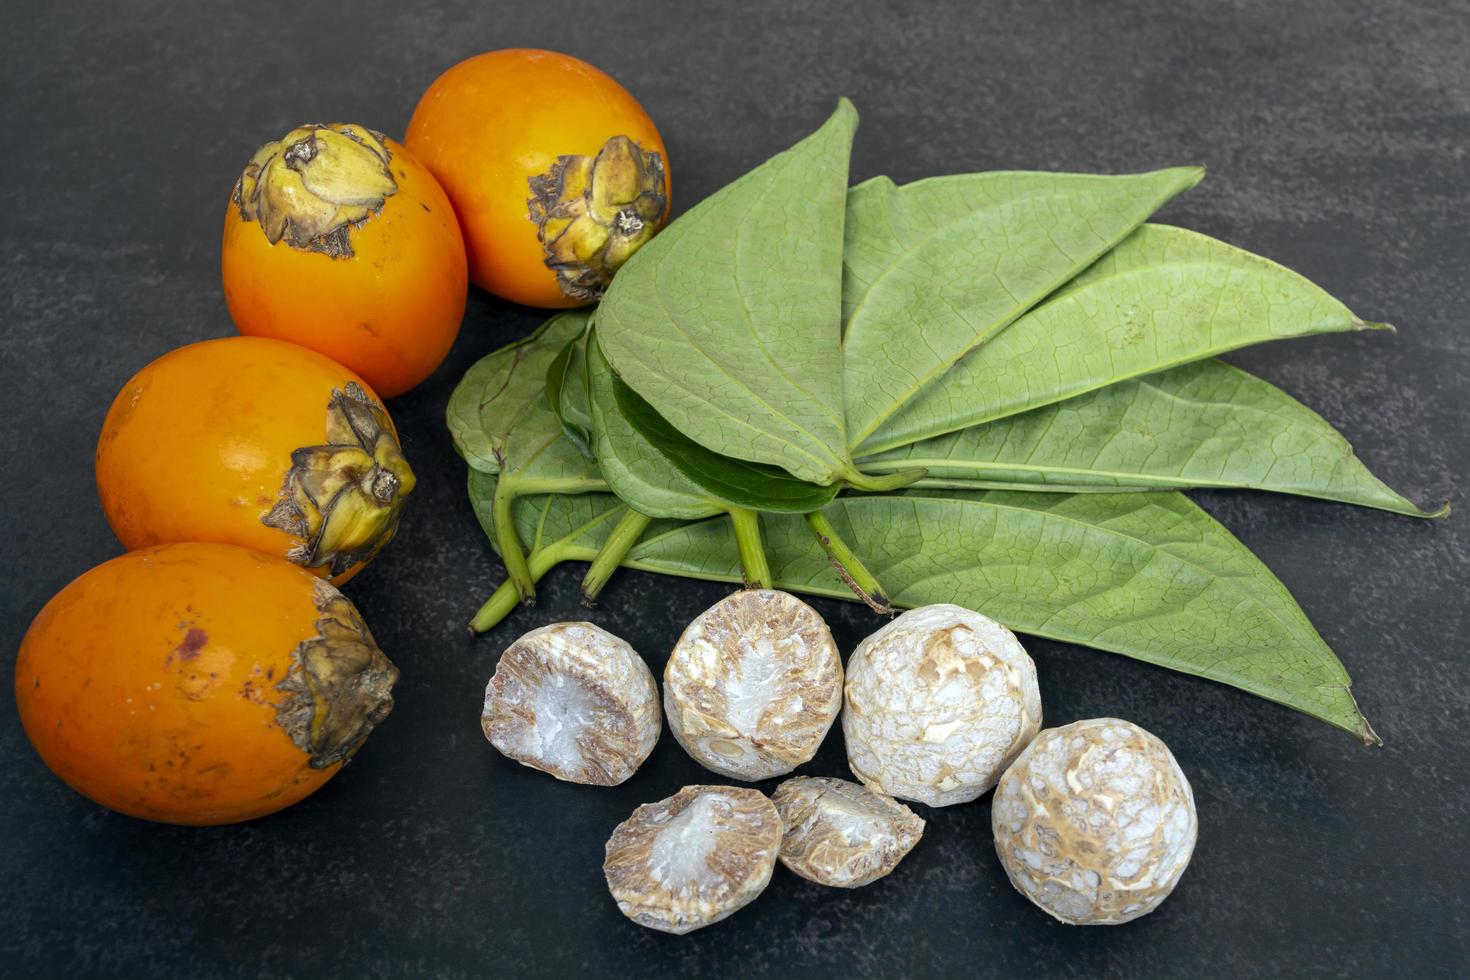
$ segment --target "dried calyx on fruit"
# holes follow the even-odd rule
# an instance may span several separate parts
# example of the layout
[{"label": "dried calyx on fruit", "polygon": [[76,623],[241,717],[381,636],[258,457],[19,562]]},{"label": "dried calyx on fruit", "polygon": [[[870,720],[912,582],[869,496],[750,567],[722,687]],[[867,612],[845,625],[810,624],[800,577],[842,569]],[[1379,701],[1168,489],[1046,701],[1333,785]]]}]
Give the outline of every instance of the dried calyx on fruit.
[{"label": "dried calyx on fruit", "polygon": [[682,634],[667,663],[664,679],[665,712],[677,741],[696,760],[717,773],[748,781],[782,775],[812,758],[841,708],[843,670],[834,639],[819,613],[789,593],[771,590],[745,590],[729,596],[696,618]]},{"label": "dried calyx on fruit", "polygon": [[755,899],[769,882],[781,844],[783,824],[772,802],[755,789],[695,785],[659,802],[640,806],[616,828],[607,843],[604,871],[610,892],[624,915],[638,924],[669,933],[684,934],[723,919]]},{"label": "dried calyx on fruit", "polygon": [[327,444],[296,449],[291,455],[292,462],[275,507],[260,520],[297,538],[301,541],[288,554],[289,559],[308,568],[329,565],[333,576],[375,555],[394,535],[404,503],[416,484],[385,411],[358,384],[350,382],[333,392],[329,403],[326,428]]},{"label": "dried calyx on fruit", "polygon": [[890,873],[921,838],[926,822],[898,801],[855,783],[835,778],[795,777],[780,784],[771,797],[785,828],[779,859],[791,871],[821,885],[850,888],[866,885]]},{"label": "dried calyx on fruit", "polygon": [[348,229],[369,219],[398,188],[389,169],[390,154],[383,134],[352,124],[311,124],[294,129],[279,140],[266,143],[253,155],[236,184],[232,200],[245,221],[258,221],[272,245],[284,239],[292,246],[336,258],[353,255]]},{"label": "dried calyx on fruit", "polygon": [[350,758],[377,724],[384,720],[394,707],[391,691],[400,674],[377,645],[361,615],[339,590],[324,580],[315,581],[315,601],[321,617],[317,622],[318,635],[302,643],[295,652],[289,675],[276,687],[287,695],[277,708],[276,720],[297,747],[311,754],[310,768],[325,768]]},{"label": "dried calyx on fruit", "polygon": [[1171,893],[1191,858],[1198,830],[1194,801],[1188,781],[1163,741],[1136,725],[1116,718],[1091,719],[1041,732],[1002,777],[992,805],[992,822],[998,856],[1014,886],[1053,917],[1071,924],[1120,924],[1150,913]]},{"label": "dried calyx on fruit", "polygon": [[611,137],[595,156],[561,155],[548,172],[530,177],[529,212],[544,250],[546,264],[557,276],[558,283],[566,296],[589,303],[600,298],[619,267],[661,228],[667,204],[664,188],[664,165],[658,151],[646,151],[625,135]]},{"label": "dried calyx on fruit", "polygon": [[941,604],[910,610],[861,642],[849,659],[843,725],[850,768],[866,785],[890,795],[938,807],[971,801],[987,791],[1040,727],[1041,705],[1034,664],[1012,632],[989,618],[957,605]]},{"label": "dried calyx on fruit", "polygon": [[557,623],[528,632],[506,649],[486,689],[482,726],[488,740],[504,755],[566,781],[597,785],[617,785],[631,776],[653,750],[661,728],[657,689],[652,675],[643,660],[626,642],[590,623]]}]

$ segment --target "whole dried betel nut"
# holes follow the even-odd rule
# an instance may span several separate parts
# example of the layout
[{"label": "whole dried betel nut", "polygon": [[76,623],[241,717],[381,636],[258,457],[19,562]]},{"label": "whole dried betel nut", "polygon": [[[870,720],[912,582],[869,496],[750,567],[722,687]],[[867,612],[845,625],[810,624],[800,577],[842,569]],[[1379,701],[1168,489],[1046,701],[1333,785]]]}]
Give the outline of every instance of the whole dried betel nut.
[{"label": "whole dried betel nut", "polygon": [[656,682],[643,659],[623,640],[588,622],[550,624],[524,634],[507,648],[486,688],[482,724],[487,739],[505,756],[566,781],[597,785],[616,785],[628,779],[652,751],[661,730]]},{"label": "whole dried betel nut", "polygon": [[1121,924],[1153,911],[1172,891],[1189,862],[1197,839],[1198,826],[1191,786],[1163,741],[1133,723],[1111,718],[1086,720],[1042,732],[1003,775],[992,804],[992,824],[999,858],[1015,888],[1054,917],[1069,924]]},{"label": "whole dried betel nut", "polygon": [[769,883],[781,844],[783,824],[772,802],[755,789],[695,784],[660,802],[639,806],[627,820],[617,826],[607,844],[603,868],[610,892],[624,915],[642,926],[681,935],[718,921],[752,902]]},{"label": "whole dried betel nut", "polygon": [[941,807],[971,801],[992,787],[999,776],[1040,728],[1041,706],[1034,664],[1012,632],[987,617],[956,605],[940,604],[910,610],[861,642],[849,659],[843,725],[850,768],[866,785],[893,796]]},{"label": "whole dried betel nut", "polygon": [[866,885],[890,873],[921,838],[926,822],[903,804],[854,782],[826,777],[794,777],[781,783],[771,796],[785,828],[779,859],[788,869],[807,879],[826,886],[851,888]]},{"label": "whole dried betel nut", "polygon": [[841,708],[843,671],[837,647],[827,626],[815,609],[788,593],[772,590],[745,590],[728,596],[695,619],[682,634],[668,661],[664,676],[664,709],[677,742],[694,758],[715,773],[743,780],[756,780],[782,775],[812,758]]}]

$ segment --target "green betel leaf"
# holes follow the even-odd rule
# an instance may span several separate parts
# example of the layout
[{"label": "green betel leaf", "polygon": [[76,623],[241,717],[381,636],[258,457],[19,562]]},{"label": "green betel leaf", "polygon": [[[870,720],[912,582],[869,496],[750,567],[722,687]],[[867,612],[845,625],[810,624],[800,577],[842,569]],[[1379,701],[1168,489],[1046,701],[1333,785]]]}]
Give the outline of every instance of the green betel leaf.
[{"label": "green betel leaf", "polygon": [[601,346],[619,376],[683,434],[720,455],[779,466],[802,480],[829,484],[851,471],[843,416],[841,328],[841,269],[849,152],[858,117],[851,104],[843,99],[832,117],[817,132],[696,205],[634,254],[614,279],[596,314]]},{"label": "green betel leaf", "polygon": [[594,335],[588,345],[587,365],[595,450],[601,472],[616,495],[640,512],[654,517],[693,519],[711,516],[725,511],[728,507],[685,476],[624,417],[618,404],[615,386],[619,384]]},{"label": "green betel leaf", "polygon": [[901,409],[855,451],[864,456],[1050,404],[1118,382],[1260,342],[1314,334],[1372,328],[1320,288],[1291,270],[1203,235],[1167,226],[1144,225],[1056,294],[958,362],[943,378]]},{"label": "green betel leaf", "polygon": [[[824,510],[833,525],[861,550],[868,567],[883,581],[894,604],[905,608],[946,601],[982,611],[1015,630],[1122,654],[1189,674],[1215,680],[1305,712],[1373,743],[1378,740],[1349,693],[1350,677],[1279,580],[1223,527],[1179,493],[1087,494],[910,491],[900,495],[840,497]],[[740,579],[727,522],[712,519],[646,535],[624,563],[647,571],[734,582]],[[834,577],[826,556],[796,517],[767,515],[761,519],[775,587],[850,600],[851,592]]]},{"label": "green betel leaf", "polygon": [[505,442],[527,416],[537,415],[538,399],[544,399],[548,367],[561,351],[586,328],[587,312],[572,311],[552,317],[524,339],[485,356],[470,368],[454,391],[446,408],[446,418],[455,447],[471,467],[490,473],[499,472],[505,462]]},{"label": "green betel leaf", "polygon": [[551,409],[558,417],[567,436],[587,458],[594,458],[592,447],[592,421],[587,386],[587,366],[586,355],[587,333],[584,332],[566,344],[547,369],[546,392]]},{"label": "green betel leaf", "polygon": [[1354,454],[1348,442],[1324,419],[1273,385],[1212,358],[1114,385],[1076,398],[889,451],[861,462],[865,471],[878,473],[924,467],[928,474],[921,486],[1033,488],[1066,491],[1207,487],[1248,488],[1303,495],[1382,509],[1412,516],[1442,516],[1447,509],[1429,515],[1379,481]]},{"label": "green betel leaf", "polygon": [[1203,168],[1183,167],[1136,175],[1116,176],[1016,172],[975,173],[926,179],[900,187],[884,176],[853,188],[848,195],[845,237],[843,297],[846,411],[850,445],[859,446],[914,397],[938,381],[949,368],[1115,246],[1169,199],[1200,182]]},{"label": "green betel leaf", "polygon": [[[665,467],[672,466],[681,480],[673,485],[681,492],[692,486],[696,492],[719,503],[721,511],[737,508],[780,513],[805,513],[821,508],[837,494],[841,484],[818,485],[799,480],[779,467],[724,457],[690,440],[671,425],[607,367],[606,378],[607,393],[613,396],[613,407],[624,425],[640,438],[642,446],[657,453]],[[648,481],[665,484],[664,474],[644,472],[641,476]],[[611,413],[603,410],[603,419],[612,424]],[[654,516],[687,516],[670,513],[658,513]]]}]

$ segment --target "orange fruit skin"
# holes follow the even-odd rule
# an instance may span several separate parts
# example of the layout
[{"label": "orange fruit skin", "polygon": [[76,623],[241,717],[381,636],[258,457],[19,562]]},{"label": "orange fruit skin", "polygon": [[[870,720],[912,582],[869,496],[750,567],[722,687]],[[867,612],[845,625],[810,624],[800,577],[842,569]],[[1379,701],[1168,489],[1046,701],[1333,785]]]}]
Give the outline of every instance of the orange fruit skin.
[{"label": "orange fruit skin", "polygon": [[130,553],[97,566],[68,585],[41,609],[22,642],[15,670],[15,697],[25,732],[47,766],[74,789],[103,806],[143,819],[183,824],[221,824],[254,818],[290,806],[322,786],[341,766],[316,769],[276,721],[275,706],[286,696],[275,687],[289,672],[295,647],[316,634],[315,577],[290,563],[226,545],[184,543]]},{"label": "orange fruit skin", "polygon": [[550,170],[559,155],[595,155],[613,136],[624,135],[662,157],[666,200],[670,185],[668,154],[660,135],[641,105],[616,81],[596,67],[568,55],[536,49],[506,49],[481,54],[453,66],[432,83],[418,103],[405,134],[405,143],[440,181],[452,202],[464,233],[473,283],[514,303],[546,308],[568,308],[585,302],[566,296],[545,263],[545,254],[528,211],[529,178]]},{"label": "orange fruit skin", "polygon": [[[277,501],[296,449],[325,444],[328,403],[333,391],[354,380],[375,398],[373,390],[360,376],[320,354],[283,341],[253,337],[227,337],[183,346],[151,362],[124,385],[106,415],[96,454],[96,481],[106,520],[128,551],[160,544],[194,541],[226,543],[285,558],[298,539],[261,521]],[[340,586],[366,563],[358,563],[331,580]],[[310,571],[327,578],[329,569],[323,566]]]},{"label": "orange fruit skin", "polygon": [[227,207],[222,246],[222,278],[227,305],[239,333],[289,341],[322,353],[357,372],[383,397],[394,397],[415,387],[436,369],[450,350],[462,322],[468,285],[464,243],[450,201],[431,173],[402,144],[386,139],[391,155],[389,167],[399,190],[385,199],[382,210],[348,233],[353,256],[336,258],[292,246],[283,239],[272,245],[257,221],[245,221],[233,201]]}]

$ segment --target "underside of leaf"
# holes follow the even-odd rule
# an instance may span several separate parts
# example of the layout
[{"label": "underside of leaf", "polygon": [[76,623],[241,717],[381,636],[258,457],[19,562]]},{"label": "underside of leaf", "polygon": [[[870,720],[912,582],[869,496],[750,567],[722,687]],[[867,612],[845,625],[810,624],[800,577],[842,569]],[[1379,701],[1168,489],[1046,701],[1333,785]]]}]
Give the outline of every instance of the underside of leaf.
[{"label": "underside of leaf", "polygon": [[928,487],[1026,486],[1062,492],[1200,488],[1248,488],[1317,497],[1420,517],[1442,517],[1446,510],[1426,513],[1373,476],[1338,432],[1317,414],[1268,383],[1213,358],[1107,387],[1086,395],[883,453],[861,462],[870,473],[924,467]]},{"label": "underside of leaf", "polygon": [[821,129],[694,207],[633,256],[615,278],[596,315],[602,349],[620,377],[682,433],[719,455],[782,467],[801,480],[826,485],[851,468],[843,416],[841,328],[841,265],[848,157],[857,119],[851,104],[845,100]]},{"label": "underside of leaf", "polygon": [[844,260],[844,365],[849,443],[860,447],[902,407],[940,379],[950,367],[1115,246],[1170,198],[1195,185],[1204,176],[1201,167],[1185,167],[1136,175],[1116,176],[1016,172],[992,172],[932,178],[899,187],[883,177],[864,183],[849,192]]},{"label": "underside of leaf", "polygon": [[855,451],[865,456],[1047,405],[1113,384],[1257,343],[1314,334],[1366,329],[1370,326],[1320,288],[1287,268],[1202,235],[1162,225],[1145,225],[1057,293],[957,363],[942,380],[909,403]]}]

